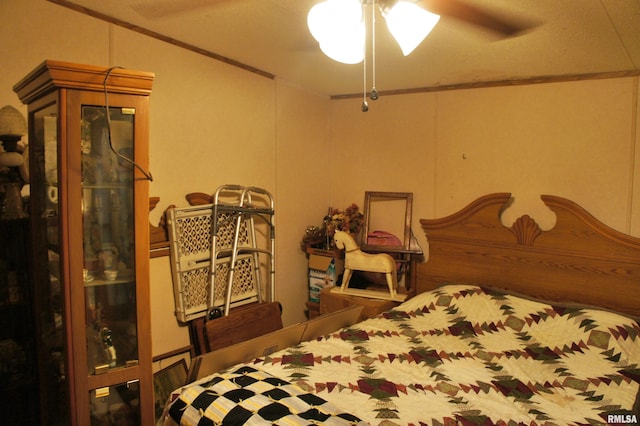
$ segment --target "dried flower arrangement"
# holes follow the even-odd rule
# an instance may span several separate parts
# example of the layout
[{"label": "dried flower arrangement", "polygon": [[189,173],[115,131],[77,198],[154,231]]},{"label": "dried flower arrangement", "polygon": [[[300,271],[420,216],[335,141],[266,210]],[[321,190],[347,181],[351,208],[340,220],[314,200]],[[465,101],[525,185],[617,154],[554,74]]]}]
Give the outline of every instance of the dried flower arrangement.
[{"label": "dried flower arrangement", "polygon": [[323,220],[323,224],[321,227],[313,226],[308,226],[303,237],[302,245],[305,249],[309,247],[330,249],[333,244],[332,238],[336,230],[339,230],[351,233],[357,240],[362,228],[364,217],[355,203],[353,203],[343,210],[329,208],[328,213]]},{"label": "dried flower arrangement", "polygon": [[331,237],[333,236],[336,230],[344,231],[356,236],[360,233],[363,222],[363,214],[359,211],[359,207],[355,204],[352,204],[342,211],[335,209],[330,209],[329,214],[325,219],[327,234]]}]

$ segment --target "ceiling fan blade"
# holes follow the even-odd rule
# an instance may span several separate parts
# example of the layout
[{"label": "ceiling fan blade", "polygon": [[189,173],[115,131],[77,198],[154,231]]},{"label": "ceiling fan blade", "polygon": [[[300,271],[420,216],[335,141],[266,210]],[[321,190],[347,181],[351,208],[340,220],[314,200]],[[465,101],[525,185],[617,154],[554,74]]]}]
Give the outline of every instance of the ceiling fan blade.
[{"label": "ceiling fan blade", "polygon": [[420,0],[416,3],[433,13],[446,17],[451,18],[483,28],[491,31],[505,37],[512,36],[531,28],[533,25],[517,19],[503,17],[486,9],[471,5],[458,0]]}]

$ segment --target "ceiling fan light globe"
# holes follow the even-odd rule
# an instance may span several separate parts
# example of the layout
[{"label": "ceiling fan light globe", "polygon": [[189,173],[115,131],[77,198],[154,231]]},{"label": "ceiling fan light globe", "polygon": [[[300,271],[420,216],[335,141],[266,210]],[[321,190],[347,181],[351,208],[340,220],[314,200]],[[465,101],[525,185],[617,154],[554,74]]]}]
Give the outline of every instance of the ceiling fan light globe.
[{"label": "ceiling fan light globe", "polygon": [[353,33],[349,36],[329,38],[326,40],[320,43],[320,48],[323,53],[330,58],[336,61],[347,64],[356,64],[362,62],[364,58],[364,27],[362,33]]},{"label": "ceiling fan light globe", "polygon": [[319,42],[326,36],[326,33],[330,28],[329,24],[331,19],[330,12],[327,2],[322,2],[313,6],[308,13],[307,18],[307,25],[310,32],[315,39]]},{"label": "ceiling fan light globe", "polygon": [[402,51],[405,56],[409,55],[427,36],[435,26],[439,20],[440,16],[432,13],[410,2],[401,0],[396,3],[393,7],[385,12],[384,16],[389,30],[399,45]]},{"label": "ceiling fan light globe", "polygon": [[362,11],[362,4],[360,0],[327,0],[313,6],[310,10],[307,17],[307,25],[312,35],[319,43],[321,51],[330,58],[336,61],[347,64],[355,64],[361,62],[364,58],[364,49],[366,29]]},{"label": "ceiling fan light globe", "polygon": [[340,28],[357,25],[358,23],[363,21],[362,10],[362,5],[359,0],[326,0],[313,6],[308,13],[307,18],[307,25],[311,34],[318,42],[322,43],[336,31],[336,28]]}]

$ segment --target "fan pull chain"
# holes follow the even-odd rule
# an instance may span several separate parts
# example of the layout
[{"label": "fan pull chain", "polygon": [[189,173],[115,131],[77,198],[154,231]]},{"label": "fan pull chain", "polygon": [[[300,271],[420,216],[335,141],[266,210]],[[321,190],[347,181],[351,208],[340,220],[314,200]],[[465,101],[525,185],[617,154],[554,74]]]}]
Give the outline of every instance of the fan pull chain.
[{"label": "fan pull chain", "polygon": [[[369,1],[362,1],[363,12],[362,15],[365,22],[365,32],[366,30],[366,23],[367,19],[366,14],[366,5],[371,5],[371,16],[370,20],[371,30],[372,64],[372,88],[369,94],[369,98],[374,101],[379,98],[379,94],[376,88],[376,15],[375,17],[376,9],[376,0]],[[364,51],[363,60],[363,100],[361,108],[362,112],[367,112],[369,108],[367,100],[367,51],[366,40],[363,47]]]},{"label": "fan pull chain", "polygon": [[373,100],[377,100],[379,96],[376,87],[376,19],[375,15],[376,11],[376,2],[377,1],[373,0],[373,4],[371,17],[372,25],[372,89],[370,93],[370,98]]},{"label": "fan pull chain", "polygon": [[[365,43],[363,43],[363,53],[364,51],[363,58],[363,101],[361,107],[361,112],[367,112],[369,108],[368,109],[368,104],[366,99],[367,97],[367,79],[366,66],[367,62],[366,59],[367,55],[366,42],[366,21],[365,23]],[[364,1],[362,5],[363,11],[363,19],[365,16],[365,6]]]}]

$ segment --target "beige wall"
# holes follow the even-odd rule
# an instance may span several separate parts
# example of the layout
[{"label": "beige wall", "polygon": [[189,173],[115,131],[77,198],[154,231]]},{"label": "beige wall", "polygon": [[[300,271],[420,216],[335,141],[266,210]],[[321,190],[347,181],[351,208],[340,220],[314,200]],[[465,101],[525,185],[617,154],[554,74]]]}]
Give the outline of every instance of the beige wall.
[{"label": "beige wall", "polygon": [[[383,97],[371,103],[369,113],[361,113],[359,99],[331,101],[281,81],[264,78],[40,0],[4,0],[0,2],[0,16],[7,17],[0,28],[2,65],[0,69],[0,105],[10,104],[23,109],[11,87],[45,58],[100,65],[118,65],[157,73],[151,100],[150,168],[154,178],[149,193],[162,199],[157,209],[150,214],[154,224],[168,204],[186,205],[183,194],[194,191],[213,192],[217,186],[228,182],[265,187],[276,196],[277,261],[277,298],[283,303],[285,324],[303,320],[306,297],[306,259],[298,246],[306,225],[319,225],[328,206],[343,208],[353,202],[362,205],[366,190],[414,192],[413,231],[427,249],[417,220],[451,213],[486,192],[511,191],[517,199],[505,222],[532,208],[542,225],[550,227],[554,219],[537,201],[538,194],[549,193],[573,199],[610,226],[640,237],[640,178],[635,169],[640,162],[638,78],[629,78],[454,91]],[[169,262],[167,258],[151,259],[153,352],[157,355],[188,344],[187,330],[175,322]]]},{"label": "beige wall", "polygon": [[[413,225],[415,234],[421,233],[418,220],[450,214],[481,195],[491,192],[511,192],[515,198],[513,206],[503,215],[503,222],[508,225],[521,214],[529,213],[546,229],[552,227],[556,217],[538,200],[541,194],[559,195],[576,201],[597,218],[615,229],[639,236],[640,218],[640,176],[635,172],[638,162],[638,77],[440,92],[384,97],[370,104],[369,112],[361,113],[358,99],[333,101],[331,127],[334,158],[332,165],[332,200],[340,206],[350,201],[362,202],[364,190],[408,191],[414,193]],[[423,244],[425,236],[417,235]]]}]

